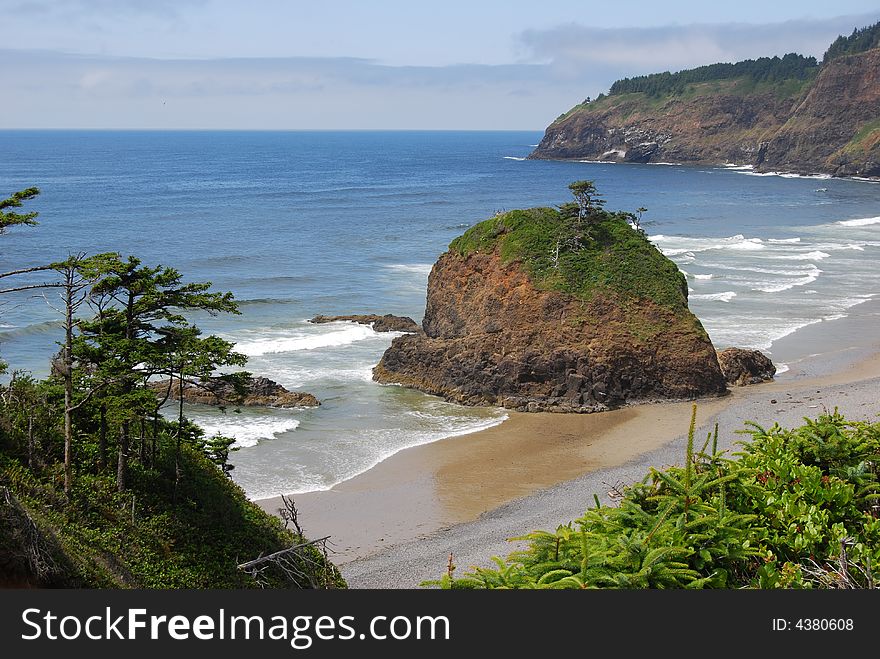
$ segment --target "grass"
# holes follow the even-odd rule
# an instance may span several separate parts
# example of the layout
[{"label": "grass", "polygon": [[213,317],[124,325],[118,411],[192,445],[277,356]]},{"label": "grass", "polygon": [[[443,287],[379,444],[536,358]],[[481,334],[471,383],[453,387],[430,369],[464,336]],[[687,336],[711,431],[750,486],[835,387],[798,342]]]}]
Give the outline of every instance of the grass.
[{"label": "grass", "polygon": [[[173,458],[167,453],[155,470],[132,464],[130,491],[117,493],[113,475],[79,473],[69,499],[60,487],[62,471],[54,466],[44,473],[35,473],[9,454],[0,453],[0,486],[6,487],[37,527],[44,547],[54,563],[50,584],[63,587],[138,588],[247,588],[255,585],[251,578],[236,567],[241,563],[300,543],[302,539],[283,527],[279,519],[268,514],[247,499],[243,491],[195,448],[182,446],[181,472],[185,475],[175,491],[173,480]],[[16,524],[0,518],[0,547],[15,548]],[[326,562],[329,579],[337,588],[346,585],[336,569]],[[310,560],[325,565],[324,556],[309,546]],[[270,577],[270,586],[292,585]],[[299,586],[308,587],[306,580]]]},{"label": "grass", "polygon": [[624,302],[649,300],[680,313],[687,311],[687,287],[684,277],[673,262],[668,259],[641,233],[630,226],[627,214],[597,211],[589,221],[588,236],[576,249],[562,248],[557,264],[554,259],[556,240],[570,238],[571,230],[559,210],[545,207],[511,211],[477,224],[450,244],[450,250],[465,257],[476,252],[490,253],[497,250],[503,263],[521,262],[534,285],[541,290],[555,290],[570,294],[584,301],[591,301],[597,294],[608,295]]}]

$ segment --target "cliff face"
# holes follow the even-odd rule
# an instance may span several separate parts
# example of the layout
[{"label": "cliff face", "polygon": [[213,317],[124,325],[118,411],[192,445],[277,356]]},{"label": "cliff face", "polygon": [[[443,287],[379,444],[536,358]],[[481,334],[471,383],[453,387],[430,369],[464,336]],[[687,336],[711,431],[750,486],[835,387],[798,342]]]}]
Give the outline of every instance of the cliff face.
[{"label": "cliff face", "polygon": [[653,98],[644,93],[616,94],[591,103],[579,105],[552,123],[530,158],[605,160],[628,162],[724,163],[749,164],[763,171],[781,170],[803,173],[825,172],[837,175],[880,176],[880,48],[839,58],[823,66],[814,80],[758,83],[745,78],[693,83],[682,92]]},{"label": "cliff face", "polygon": [[762,138],[780,128],[788,118],[797,99],[789,96],[778,97],[771,92],[752,94],[742,93],[743,80],[733,80],[715,84],[705,83],[696,86],[691,98],[675,96],[654,100],[641,93],[622,94],[577,107],[548,128],[543,139],[530,157],[541,159],[578,159],[635,162],[719,163],[753,161]]},{"label": "cliff face", "polygon": [[[386,383],[398,383],[465,404],[498,405],[518,410],[588,412],[617,407],[629,402],[723,394],[726,389],[712,344],[686,305],[686,291],[674,266],[669,270],[666,259],[620,217],[609,217],[598,227],[592,247],[568,255],[569,263],[541,264],[538,259],[551,251],[541,242],[560,215],[551,209],[533,209],[532,214],[516,211],[475,226],[438,259],[429,277],[424,332],[396,338],[374,371],[374,379]],[[634,280],[652,276],[666,284],[647,292],[625,293],[630,286],[626,272],[604,272],[615,280],[600,284],[593,283],[597,271],[583,265],[604,255],[616,261],[629,260],[640,269],[629,273]],[[629,232],[629,244],[620,243],[614,233]]]},{"label": "cliff face", "polygon": [[880,176],[880,49],[875,49],[864,53],[838,58],[825,65],[803,102],[798,105],[786,123],[762,146],[755,164],[763,169],[796,171],[801,173],[828,172],[837,175]]}]

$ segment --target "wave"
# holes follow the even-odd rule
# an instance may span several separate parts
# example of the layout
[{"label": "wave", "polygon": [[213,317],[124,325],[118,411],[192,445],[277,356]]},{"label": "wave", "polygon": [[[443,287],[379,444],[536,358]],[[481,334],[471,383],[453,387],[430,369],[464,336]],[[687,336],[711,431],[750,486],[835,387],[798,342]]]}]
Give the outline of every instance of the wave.
[{"label": "wave", "polygon": [[843,226],[855,227],[872,225],[880,223],[880,216],[877,217],[863,218],[847,220],[836,222],[836,224]]},{"label": "wave", "polygon": [[238,306],[274,305],[296,304],[296,300],[267,297],[269,298],[256,298],[236,300]]},{"label": "wave", "polygon": [[750,272],[795,277],[801,277],[810,274],[818,274],[822,272],[817,266],[813,264],[797,265],[791,266],[796,269],[785,269],[765,268],[757,266],[743,265],[745,266],[735,266],[716,263],[704,264],[709,267],[738,272]]},{"label": "wave", "polygon": [[250,357],[266,355],[345,346],[356,342],[383,336],[390,338],[401,335],[396,332],[378,333],[366,325],[345,322],[324,324],[320,327],[333,328],[328,332],[300,332],[293,335],[269,337],[237,342],[236,350]]},{"label": "wave", "polygon": [[693,276],[695,280],[708,280],[713,279],[714,275],[710,273],[708,274],[697,274]]},{"label": "wave", "polygon": [[781,292],[798,286],[802,286],[813,282],[817,280],[821,271],[817,269],[816,274],[811,274],[807,276],[797,279],[765,286],[759,286],[752,289],[759,292],[774,293]]},{"label": "wave", "polygon": [[527,159],[524,157],[504,156],[503,159],[511,160],[516,161],[524,161]]},{"label": "wave", "polygon": [[749,251],[757,251],[767,248],[763,240],[759,238],[747,238],[742,234],[721,238],[698,238],[658,234],[649,237],[652,242],[660,248],[664,255],[671,256],[722,249]]},{"label": "wave", "polygon": [[392,264],[383,266],[387,269],[423,275],[427,276],[433,267],[433,264],[429,263],[417,263],[415,264]]},{"label": "wave", "polygon": [[744,165],[737,165],[734,163],[724,163],[721,167],[725,169],[732,170],[737,170],[748,171],[753,170],[754,166],[750,164]]},{"label": "wave", "polygon": [[692,295],[690,297],[691,300],[696,300],[717,301],[728,302],[738,295],[733,290],[720,293]]},{"label": "wave", "polygon": [[200,417],[196,414],[193,419],[205,432],[205,438],[218,434],[236,438],[235,446],[244,448],[256,446],[260,440],[273,439],[284,433],[293,431],[300,425],[300,421],[292,418],[258,417],[240,415],[216,417]]},{"label": "wave", "polygon": [[8,328],[8,331],[0,332],[0,337],[5,341],[12,339],[51,332],[62,329],[64,323],[60,320],[54,320],[35,323],[23,326],[14,326],[10,325],[4,326],[4,329]]},{"label": "wave", "polygon": [[801,237],[794,237],[796,238],[778,239],[768,239],[767,242],[777,244],[792,244],[801,242]]},{"label": "wave", "polygon": [[509,418],[508,412],[503,412],[497,416],[476,420],[469,420],[463,423],[461,418],[448,415],[433,415],[429,413],[420,413],[419,418],[426,421],[434,421],[439,428],[429,430],[413,431],[394,429],[379,432],[388,434],[396,437],[403,433],[410,435],[410,440],[404,445],[389,450],[381,451],[365,466],[356,468],[339,479],[317,487],[310,486],[306,489],[289,489],[287,493],[296,494],[314,491],[326,491],[342,482],[349,480],[373,468],[387,459],[406,449],[431,443],[444,439],[475,433],[501,424]]},{"label": "wave", "polygon": [[830,254],[822,251],[815,250],[810,252],[790,255],[777,256],[776,259],[781,260],[821,260],[830,257]]},{"label": "wave", "polygon": [[770,172],[759,172],[748,170],[733,168],[729,168],[737,173],[751,176],[766,177],[777,177],[789,179],[799,179],[828,180],[834,177],[828,174],[815,174],[805,175],[786,172],[768,171]]}]

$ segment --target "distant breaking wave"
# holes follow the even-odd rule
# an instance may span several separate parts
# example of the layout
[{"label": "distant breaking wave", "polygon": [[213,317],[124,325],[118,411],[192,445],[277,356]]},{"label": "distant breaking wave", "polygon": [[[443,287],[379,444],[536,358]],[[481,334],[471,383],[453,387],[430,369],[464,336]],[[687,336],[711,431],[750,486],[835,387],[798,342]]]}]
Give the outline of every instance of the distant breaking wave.
[{"label": "distant breaking wave", "polygon": [[321,325],[322,328],[334,328],[329,331],[318,332],[305,330],[296,331],[292,334],[269,336],[248,341],[241,341],[236,344],[236,350],[250,357],[266,355],[344,346],[355,342],[384,337],[392,338],[400,333],[390,332],[380,334],[374,331],[370,326],[344,322]]},{"label": "distant breaking wave", "polygon": [[880,223],[880,217],[872,217],[868,218],[864,218],[847,220],[837,222],[838,225],[854,227],[865,226],[872,225]]},{"label": "distant breaking wave", "polygon": [[728,291],[719,293],[690,295],[690,300],[698,300],[717,301],[728,302],[737,296],[737,293],[733,291]]}]

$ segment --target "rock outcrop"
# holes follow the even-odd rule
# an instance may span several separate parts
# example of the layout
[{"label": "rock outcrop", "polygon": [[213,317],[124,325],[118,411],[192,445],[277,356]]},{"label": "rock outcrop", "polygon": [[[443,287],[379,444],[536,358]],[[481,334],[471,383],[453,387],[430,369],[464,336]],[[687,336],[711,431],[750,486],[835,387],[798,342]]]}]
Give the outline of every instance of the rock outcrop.
[{"label": "rock outcrop", "polygon": [[371,325],[376,332],[389,332],[393,331],[406,332],[418,332],[422,329],[411,317],[396,316],[389,314],[382,315],[372,314],[363,314],[361,315],[344,315],[332,316],[318,315],[308,321],[311,323],[319,324],[340,321],[348,321],[362,324]]},{"label": "rock outcrop", "polygon": [[826,172],[839,176],[880,176],[880,48],[859,54],[837,58],[825,65],[809,92],[782,127],[766,140],[757,156],[756,164],[760,169],[790,171],[800,173]]},{"label": "rock outcrop", "polygon": [[552,123],[530,158],[551,159],[606,160],[639,163],[655,162],[752,165],[757,171],[780,171],[804,174],[826,173],[838,176],[880,176],[880,48],[840,57],[823,64],[811,78],[784,80],[777,83],[759,82],[747,77],[699,82],[663,95],[651,96],[643,92],[613,94],[575,107]]},{"label": "rock outcrop", "polygon": [[738,348],[728,348],[718,353],[718,359],[721,370],[727,383],[734,386],[742,386],[764,382],[772,380],[776,372],[776,368],[768,357],[758,350],[750,350]]},{"label": "rock outcrop", "polygon": [[429,277],[423,332],[396,338],[374,370],[374,380],[385,383],[398,383],[468,405],[497,405],[524,411],[594,412],[637,402],[725,394],[726,388],[713,346],[698,320],[687,309],[687,287],[679,270],[640,233],[630,227],[624,216],[599,211],[591,220],[590,239],[553,261],[552,255],[564,219],[559,211],[548,208],[509,212],[477,225],[454,242],[435,264]]},{"label": "rock outcrop", "polygon": [[[261,406],[282,408],[315,407],[321,404],[312,394],[290,391],[281,385],[265,377],[255,377],[247,380],[240,392],[232,383],[220,380],[197,385],[185,382],[183,389],[183,400],[188,403],[210,405],[235,405],[249,407]],[[177,380],[172,380],[170,390],[168,379],[149,384],[157,396],[164,397],[167,392],[170,398],[176,401],[179,397],[179,385]]]}]

